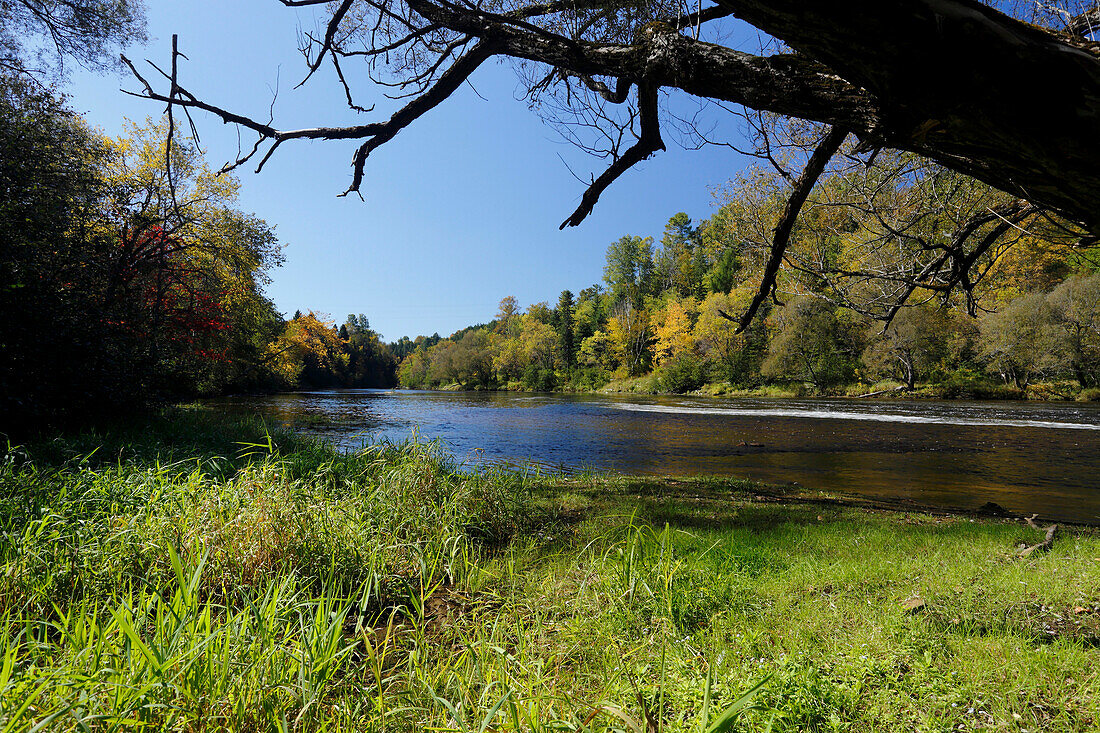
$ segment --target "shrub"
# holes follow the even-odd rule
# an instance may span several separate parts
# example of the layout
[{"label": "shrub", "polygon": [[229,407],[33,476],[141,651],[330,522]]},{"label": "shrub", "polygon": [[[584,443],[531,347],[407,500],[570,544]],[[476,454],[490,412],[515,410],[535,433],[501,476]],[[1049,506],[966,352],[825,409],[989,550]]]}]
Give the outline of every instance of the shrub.
[{"label": "shrub", "polygon": [[1094,401],[1100,401],[1100,388],[1090,388],[1081,390],[1076,399],[1081,402]]},{"label": "shrub", "polygon": [[669,363],[659,368],[657,373],[656,386],[658,391],[670,393],[682,393],[698,389],[706,382],[706,367],[704,362],[691,354],[681,354]]}]

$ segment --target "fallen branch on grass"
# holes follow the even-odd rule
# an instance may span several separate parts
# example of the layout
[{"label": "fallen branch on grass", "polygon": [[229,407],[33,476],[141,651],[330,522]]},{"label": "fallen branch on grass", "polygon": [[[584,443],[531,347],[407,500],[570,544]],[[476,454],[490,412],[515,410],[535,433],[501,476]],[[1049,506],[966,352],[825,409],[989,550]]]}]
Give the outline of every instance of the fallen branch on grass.
[{"label": "fallen branch on grass", "polygon": [[1045,552],[1051,549],[1059,525],[1054,524],[1044,529],[1035,523],[1034,520],[1037,515],[1033,514],[1025,519],[1029,526],[1040,531],[1045,531],[1045,537],[1043,541],[1037,544],[1025,547],[1018,553],[1018,557],[1029,557],[1033,555]]}]

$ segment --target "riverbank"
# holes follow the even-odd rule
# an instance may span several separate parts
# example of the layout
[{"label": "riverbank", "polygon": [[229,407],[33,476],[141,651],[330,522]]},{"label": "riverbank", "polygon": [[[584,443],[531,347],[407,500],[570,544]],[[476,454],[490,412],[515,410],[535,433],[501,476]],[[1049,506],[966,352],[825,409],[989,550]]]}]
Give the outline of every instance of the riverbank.
[{"label": "riverbank", "polygon": [[[1017,546],[1039,542],[1041,533],[1017,521],[844,506],[819,495],[729,479],[637,479],[598,474],[535,476],[491,470],[459,473],[455,461],[431,444],[380,445],[351,455],[250,424],[189,410],[108,431],[58,438],[8,452],[0,466],[3,538],[0,542],[0,624],[6,640],[0,674],[0,727],[107,728],[143,724],[165,729],[538,730],[808,730],[1091,730],[1100,702],[1100,533],[1063,527],[1050,552],[1021,558]],[[747,707],[723,723],[723,713],[759,684]]]},{"label": "riverbank", "polygon": [[[595,389],[562,388],[551,391],[566,394],[598,394],[681,395],[696,397],[797,399],[815,397],[997,401],[1100,402],[1100,388],[1082,388],[1077,382],[1038,382],[1019,388],[979,379],[930,384],[918,384],[911,388],[902,383],[888,380],[872,384],[858,383],[840,386],[823,392],[802,384],[769,384],[749,388],[733,385],[728,382],[711,382],[696,388],[674,391],[664,390],[658,373],[612,380]],[[480,389],[468,390],[458,383],[450,383],[426,391],[486,391]],[[528,389],[519,381],[501,387],[499,391],[536,393]]]}]

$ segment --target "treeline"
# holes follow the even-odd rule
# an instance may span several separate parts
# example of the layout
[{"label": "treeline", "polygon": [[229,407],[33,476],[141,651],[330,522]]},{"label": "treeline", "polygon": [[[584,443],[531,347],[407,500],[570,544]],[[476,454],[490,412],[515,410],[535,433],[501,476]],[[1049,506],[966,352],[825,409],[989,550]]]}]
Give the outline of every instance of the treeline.
[{"label": "treeline", "polygon": [[281,335],[267,348],[272,357],[271,368],[275,376],[275,386],[282,389],[341,387],[392,387],[396,385],[396,370],[397,362],[390,345],[383,343],[377,333],[370,328],[368,320],[364,315],[349,315],[346,321],[338,328],[324,316],[310,312],[304,316],[299,310],[286,324]]},{"label": "treeline", "polygon": [[[792,393],[859,394],[878,390],[926,388],[941,396],[1023,396],[1028,388],[1037,396],[1100,396],[1100,279],[1094,264],[1071,248],[1059,249],[1035,236],[1017,239],[990,263],[979,286],[943,297],[913,296],[888,319],[876,314],[869,299],[846,298],[810,268],[792,268],[750,327],[739,333],[737,321],[756,293],[766,252],[744,237],[748,217],[762,214],[746,204],[752,197],[737,194],[698,227],[682,212],[671,218],[658,245],[650,238],[624,236],[608,248],[603,281],[577,292],[563,291],[555,306],[538,302],[522,312],[513,296],[502,300],[495,320],[443,339],[411,341],[397,373],[404,387],[481,389],[592,390],[611,384],[612,389],[677,393],[708,387],[713,393],[780,388]],[[844,261],[845,241],[833,241],[836,262]],[[1062,383],[1041,390],[1033,385],[1038,379]],[[801,231],[803,254],[814,230]]]},{"label": "treeline", "polygon": [[285,320],[263,292],[268,270],[281,262],[281,249],[271,225],[237,208],[238,181],[211,170],[193,141],[176,137],[166,157],[166,125],[157,121],[131,127],[117,140],[96,132],[41,83],[24,76],[0,76],[0,314],[0,429],[125,409],[155,401],[228,392],[336,385],[392,385],[395,359],[362,317],[351,318],[340,330],[312,315]]}]

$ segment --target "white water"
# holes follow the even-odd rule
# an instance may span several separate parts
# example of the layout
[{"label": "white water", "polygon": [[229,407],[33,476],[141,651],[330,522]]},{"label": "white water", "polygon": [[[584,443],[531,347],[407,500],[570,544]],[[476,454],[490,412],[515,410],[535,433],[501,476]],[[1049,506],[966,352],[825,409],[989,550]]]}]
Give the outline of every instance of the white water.
[{"label": "white water", "polygon": [[675,414],[721,415],[739,417],[772,417],[871,421],[897,423],[947,425],[985,427],[1013,427],[1081,430],[1100,430],[1100,424],[988,417],[964,417],[945,415],[920,415],[909,413],[863,412],[827,410],[823,409],[698,407],[686,405],[656,405],[621,403],[607,405],[614,409],[638,412],[649,412]]}]

